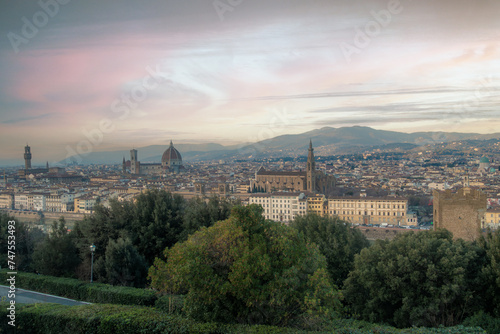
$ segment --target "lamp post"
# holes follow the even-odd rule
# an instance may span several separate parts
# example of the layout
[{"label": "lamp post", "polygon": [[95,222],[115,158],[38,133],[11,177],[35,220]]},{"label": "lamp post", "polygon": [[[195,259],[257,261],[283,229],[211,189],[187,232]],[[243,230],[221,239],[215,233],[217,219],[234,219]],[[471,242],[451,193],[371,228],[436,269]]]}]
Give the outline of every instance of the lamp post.
[{"label": "lamp post", "polygon": [[93,280],[93,259],[96,246],[93,243],[90,247],[91,255],[92,255],[91,260],[91,276],[90,281],[92,284]]}]

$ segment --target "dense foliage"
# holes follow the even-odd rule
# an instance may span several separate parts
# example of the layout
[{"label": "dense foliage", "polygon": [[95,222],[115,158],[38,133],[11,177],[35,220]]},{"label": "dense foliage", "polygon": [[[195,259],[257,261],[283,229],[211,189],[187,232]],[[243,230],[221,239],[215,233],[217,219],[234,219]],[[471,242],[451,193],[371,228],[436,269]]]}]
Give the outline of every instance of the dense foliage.
[{"label": "dense foliage", "polygon": [[105,259],[105,266],[107,277],[107,282],[114,285],[129,286],[144,286],[146,282],[147,268],[146,263],[143,256],[139,254],[137,250],[131,243],[130,239],[119,238],[117,241],[110,239],[106,250]]},{"label": "dense foliage", "polygon": [[71,235],[81,255],[81,260],[76,275],[81,279],[88,279],[91,267],[91,256],[89,247],[92,243],[96,246],[94,257],[94,279],[100,282],[137,287],[144,287],[146,282],[147,269],[153,262],[156,257],[161,257],[165,248],[171,247],[180,240],[186,240],[188,236],[203,226],[207,227],[219,220],[227,219],[234,202],[213,196],[206,201],[200,198],[192,199],[188,201],[181,197],[162,190],[150,190],[139,195],[134,202],[125,202],[111,201],[109,207],[97,206],[93,215],[86,216],[84,220],[77,223]]},{"label": "dense foliage", "polygon": [[228,220],[218,222],[210,228],[204,228],[189,237],[187,241],[175,245],[165,251],[167,262],[157,259],[149,272],[153,287],[161,291],[172,293],[186,293],[185,306],[188,314],[198,320],[249,323],[289,325],[304,315],[310,316],[331,314],[340,309],[340,293],[333,288],[326,270],[326,261],[316,245],[308,243],[303,235],[296,230],[280,223],[263,219],[262,208],[256,205],[245,207],[234,207]]},{"label": "dense foliage", "polygon": [[[31,271],[34,269],[33,264],[33,253],[36,245],[43,240],[44,236],[42,231],[37,228],[28,229],[27,225],[16,220],[3,212],[0,212],[0,252],[3,256],[0,259],[0,268],[6,268],[8,264],[8,249],[15,253],[15,263],[18,270],[27,271]],[[14,229],[9,234],[8,221],[15,221]],[[9,239],[9,235],[14,237]]]},{"label": "dense foliage", "polygon": [[411,232],[399,235],[394,241],[378,241],[369,248],[362,250],[355,260],[355,266],[344,286],[344,293],[354,312],[359,314],[361,318],[373,322],[386,322],[400,327],[419,326],[450,326],[458,324],[466,317],[482,309],[484,281],[480,275],[485,262],[484,250],[476,244],[460,240],[453,240],[451,233],[444,231],[416,233]]},{"label": "dense foliage", "polygon": [[486,253],[486,264],[483,270],[484,278],[487,290],[484,296],[486,303],[485,310],[492,313],[496,317],[500,318],[500,229],[495,232],[489,231],[486,236],[482,237],[480,240],[480,244]]},{"label": "dense foliage", "polygon": [[66,277],[73,277],[75,270],[80,263],[80,259],[77,247],[69,234],[63,218],[58,222],[54,222],[51,234],[45,238],[43,242],[38,243],[34,250],[33,259],[35,270],[46,275]]},{"label": "dense foliage", "polygon": [[318,245],[321,252],[326,258],[328,271],[333,281],[337,286],[341,286],[354,266],[354,256],[359,253],[362,249],[368,247],[369,243],[365,236],[357,229],[353,229],[351,224],[345,222],[336,217],[321,217],[317,215],[297,216],[291,224],[291,226],[297,229],[301,232],[311,241]]}]

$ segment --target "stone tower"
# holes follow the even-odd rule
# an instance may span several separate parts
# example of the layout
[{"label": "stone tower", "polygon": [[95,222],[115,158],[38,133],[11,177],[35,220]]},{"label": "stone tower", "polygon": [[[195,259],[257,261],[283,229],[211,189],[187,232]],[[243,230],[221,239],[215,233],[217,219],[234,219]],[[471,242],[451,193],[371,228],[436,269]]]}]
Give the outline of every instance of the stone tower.
[{"label": "stone tower", "polygon": [[122,173],[125,174],[126,172],[126,164],[125,157],[123,157],[122,166]]},{"label": "stone tower", "polygon": [[446,229],[452,233],[455,239],[459,238],[470,241],[477,239],[481,232],[481,221],[487,209],[487,195],[478,189],[473,189],[466,187],[458,190],[456,193],[452,193],[451,190],[442,191],[434,190],[433,194],[434,224],[434,229]]},{"label": "stone tower", "polygon": [[140,174],[140,168],[139,163],[137,159],[137,150],[133,149],[130,151],[131,155],[131,167],[130,165],[131,174]]},{"label": "stone tower", "polygon": [[310,140],[310,143],[308,151],[307,168],[306,172],[307,178],[307,186],[306,190],[311,192],[315,192],[316,188],[315,164],[315,161],[312,144],[312,140]]},{"label": "stone tower", "polygon": [[31,169],[31,160],[32,156],[30,150],[30,148],[27,144],[25,147],[24,160],[25,158],[25,169]]}]

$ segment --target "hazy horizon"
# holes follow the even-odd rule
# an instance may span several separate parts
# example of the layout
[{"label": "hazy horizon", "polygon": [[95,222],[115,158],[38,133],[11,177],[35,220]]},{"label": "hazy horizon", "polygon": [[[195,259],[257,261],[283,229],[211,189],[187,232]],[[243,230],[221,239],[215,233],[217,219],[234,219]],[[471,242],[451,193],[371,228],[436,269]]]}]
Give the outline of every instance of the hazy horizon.
[{"label": "hazy horizon", "polygon": [[42,0],[38,2],[4,2],[0,17],[0,131],[3,160],[21,160],[26,142],[32,147],[33,161],[58,161],[79,150],[92,152],[175,143],[217,143],[226,145],[258,141],[285,134],[297,134],[324,127],[367,126],[377,129],[409,133],[427,131],[494,133],[500,129],[500,87],[498,75],[500,71],[500,2],[491,0],[476,3],[464,0],[413,1],[409,0],[303,1],[257,1],[229,0],[179,2],[173,1],[103,1],[90,3],[76,0]]}]

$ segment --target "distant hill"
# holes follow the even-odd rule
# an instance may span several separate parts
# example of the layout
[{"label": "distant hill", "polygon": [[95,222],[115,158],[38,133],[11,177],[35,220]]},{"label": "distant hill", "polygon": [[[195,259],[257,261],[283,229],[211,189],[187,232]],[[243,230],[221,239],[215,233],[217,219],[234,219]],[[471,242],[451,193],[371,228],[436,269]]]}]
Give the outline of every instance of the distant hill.
[{"label": "distant hill", "polygon": [[[500,133],[488,134],[465,133],[429,132],[406,133],[391,131],[378,130],[368,127],[355,126],[338,128],[326,127],[294,135],[283,135],[251,144],[227,146],[214,143],[202,144],[175,144],[185,161],[198,161],[237,158],[243,159],[250,158],[285,156],[295,156],[304,155],[311,139],[317,154],[324,155],[341,154],[362,152],[372,148],[409,150],[419,146],[465,140],[479,140],[500,139]],[[83,163],[120,163],[123,157],[128,160],[130,156],[129,150],[125,151],[94,152],[83,158]],[[154,145],[145,147],[137,148],[139,161],[146,162],[159,162],[164,151],[169,146],[159,145]]]}]

